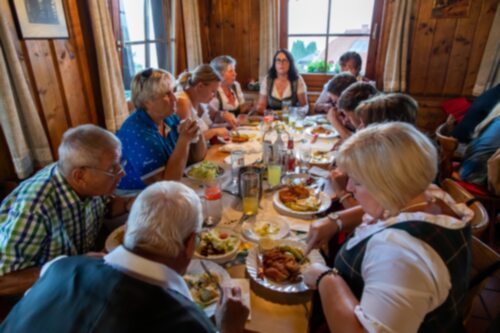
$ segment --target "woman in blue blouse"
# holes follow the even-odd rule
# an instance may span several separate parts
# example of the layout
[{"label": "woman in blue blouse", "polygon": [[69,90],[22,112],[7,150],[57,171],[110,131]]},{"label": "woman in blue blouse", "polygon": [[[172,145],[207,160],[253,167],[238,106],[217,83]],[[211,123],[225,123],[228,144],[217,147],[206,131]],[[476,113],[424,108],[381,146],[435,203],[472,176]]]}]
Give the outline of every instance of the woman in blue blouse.
[{"label": "woman in blue blouse", "polygon": [[123,158],[127,163],[125,167],[126,175],[122,179],[118,187],[121,190],[137,190],[144,189],[147,185],[160,180],[180,180],[187,163],[201,161],[206,153],[206,143],[195,120],[187,119],[181,123],[180,118],[175,114],[176,100],[174,93],[175,79],[170,73],[161,69],[149,68],[137,74],[131,83],[132,99],[136,109],[123,124],[117,134],[123,145]]}]

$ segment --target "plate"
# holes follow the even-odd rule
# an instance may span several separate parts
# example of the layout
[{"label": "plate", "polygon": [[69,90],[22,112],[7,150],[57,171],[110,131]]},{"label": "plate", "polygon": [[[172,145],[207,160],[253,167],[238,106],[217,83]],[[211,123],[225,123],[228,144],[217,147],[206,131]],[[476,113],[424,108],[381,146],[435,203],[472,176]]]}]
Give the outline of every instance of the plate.
[{"label": "plate", "polygon": [[[252,165],[253,164],[258,161],[262,158],[262,154],[258,153],[259,154],[245,154],[244,157],[244,166]],[[224,162],[229,165],[231,165],[231,156],[226,156],[228,157],[224,158]]]},{"label": "plate", "polygon": [[195,251],[194,255],[196,258],[210,260],[220,264],[226,263],[228,261],[232,260],[236,255],[238,251],[241,241],[239,236],[236,232],[231,229],[227,228],[220,227],[209,230],[205,230],[201,233],[214,233],[216,236],[222,233],[226,233],[230,237],[235,239],[234,247],[229,251],[223,254],[211,255],[204,256],[199,252],[200,248],[204,244],[203,240],[203,236],[201,236],[201,239]]},{"label": "plate", "polygon": [[328,125],[319,125],[317,126],[309,127],[305,129],[305,133],[310,136],[315,136],[315,132],[319,130],[324,130],[328,132],[326,133],[318,133],[318,137],[323,139],[327,139],[336,137],[338,135],[336,131],[332,126]]},{"label": "plate", "polygon": [[283,176],[281,182],[284,185],[302,185],[309,186],[309,187],[317,185],[318,181],[318,177],[315,177],[310,175],[306,173],[296,173],[292,174],[288,174]]},{"label": "plate", "polygon": [[[228,284],[231,278],[228,272],[224,268],[213,262],[205,260],[203,260],[206,266],[210,272],[218,275],[221,279],[220,283],[221,285]],[[187,269],[186,274],[193,275],[199,275],[205,273],[201,265],[201,260],[193,259],[190,263]],[[217,306],[217,302],[214,302],[203,309],[208,318],[214,315]]]},{"label": "plate", "polygon": [[313,219],[316,214],[326,211],[330,207],[331,203],[331,198],[324,192],[320,192],[319,199],[321,202],[320,206],[317,211],[306,211],[308,212],[295,211],[289,208],[284,204],[281,201],[279,197],[279,190],[273,194],[273,205],[277,211],[281,214],[286,215],[293,217],[305,219]]},{"label": "plate", "polygon": [[[256,242],[263,238],[277,239],[281,239],[285,237],[288,233],[290,229],[289,224],[282,220],[274,218],[273,220],[269,219],[263,219],[253,222],[245,222],[242,227],[242,233],[245,237],[251,241]],[[272,233],[265,234],[267,228]]]},{"label": "plate", "polygon": [[123,225],[113,230],[108,236],[105,242],[105,248],[108,253],[115,249],[117,247],[121,245],[122,245],[124,237],[125,231],[125,225]]},{"label": "plate", "polygon": [[[258,253],[258,246],[255,246],[250,249],[249,253],[246,259],[246,269],[252,280],[264,287],[271,290],[283,293],[296,293],[305,292],[309,290],[303,281],[293,283],[289,282],[279,283],[273,281],[265,277],[261,278],[258,277],[259,266],[262,261],[262,257],[260,253]],[[318,263],[325,264],[324,260],[320,253],[316,250],[312,250],[308,255],[309,263],[303,264],[300,271],[303,271],[309,264]],[[306,246],[304,243],[290,240],[278,240],[272,241],[273,246],[282,245],[288,245],[299,248],[304,251]],[[258,262],[258,255],[260,259]]]},{"label": "plate", "polygon": [[[190,179],[196,181],[204,183],[209,182],[216,180],[218,180],[224,176],[228,171],[227,167],[225,167],[221,164],[209,161],[203,161],[198,163],[197,163],[190,166],[185,169],[185,176]],[[213,179],[207,179],[199,178],[189,174],[193,169],[198,168],[202,165],[204,164],[208,164],[209,163],[215,165],[217,168],[217,176]]]},{"label": "plate", "polygon": [[330,164],[333,162],[335,154],[334,152],[326,150],[313,150],[311,153],[311,157],[309,161],[310,164],[325,165]]},{"label": "plate", "polygon": [[[231,138],[230,137],[226,138],[219,136],[216,138],[221,142],[227,144],[229,143],[240,144],[255,140],[259,137],[259,132],[255,130],[243,129],[238,129],[238,133],[241,135],[248,135],[249,137],[250,138],[246,141],[242,142],[233,142]],[[234,133],[234,131],[230,131],[230,133]]]}]

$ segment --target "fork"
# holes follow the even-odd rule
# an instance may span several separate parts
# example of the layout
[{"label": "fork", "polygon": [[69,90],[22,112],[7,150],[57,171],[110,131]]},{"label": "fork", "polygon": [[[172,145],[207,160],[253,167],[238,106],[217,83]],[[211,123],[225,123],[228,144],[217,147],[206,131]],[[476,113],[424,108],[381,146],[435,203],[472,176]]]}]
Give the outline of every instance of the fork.
[{"label": "fork", "polygon": [[205,261],[200,260],[200,263],[202,268],[206,274],[207,274],[211,281],[215,283],[218,290],[219,291],[220,299],[223,299],[223,295],[224,295],[223,289],[220,284],[217,278],[213,275],[211,273],[206,266],[204,262]]}]

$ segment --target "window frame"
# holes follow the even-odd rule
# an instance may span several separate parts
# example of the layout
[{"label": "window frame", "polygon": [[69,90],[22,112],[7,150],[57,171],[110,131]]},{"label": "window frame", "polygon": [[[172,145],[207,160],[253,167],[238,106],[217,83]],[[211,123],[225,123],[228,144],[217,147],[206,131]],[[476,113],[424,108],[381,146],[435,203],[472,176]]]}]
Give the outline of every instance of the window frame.
[{"label": "window frame", "polygon": [[[376,80],[376,60],[381,32],[382,24],[383,11],[385,0],[374,0],[374,7],[371,26],[365,72],[365,76],[373,80]],[[279,0],[279,47],[289,49],[288,40],[288,4],[289,0]],[[308,90],[317,91],[321,91],[325,82],[329,80],[334,74],[322,73],[300,73],[308,87]],[[329,0],[329,8],[330,10],[330,5],[333,0]],[[332,36],[336,34],[328,34]]]}]

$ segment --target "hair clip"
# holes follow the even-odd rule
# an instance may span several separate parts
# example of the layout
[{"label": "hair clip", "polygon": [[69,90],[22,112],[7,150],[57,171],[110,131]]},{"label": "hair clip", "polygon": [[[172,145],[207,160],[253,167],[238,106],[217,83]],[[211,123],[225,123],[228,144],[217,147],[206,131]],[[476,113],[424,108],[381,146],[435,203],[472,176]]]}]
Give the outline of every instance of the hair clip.
[{"label": "hair clip", "polygon": [[149,68],[145,70],[141,73],[141,77],[145,78],[145,79],[149,78],[152,74],[153,72],[153,68],[149,67],[151,68]]}]

